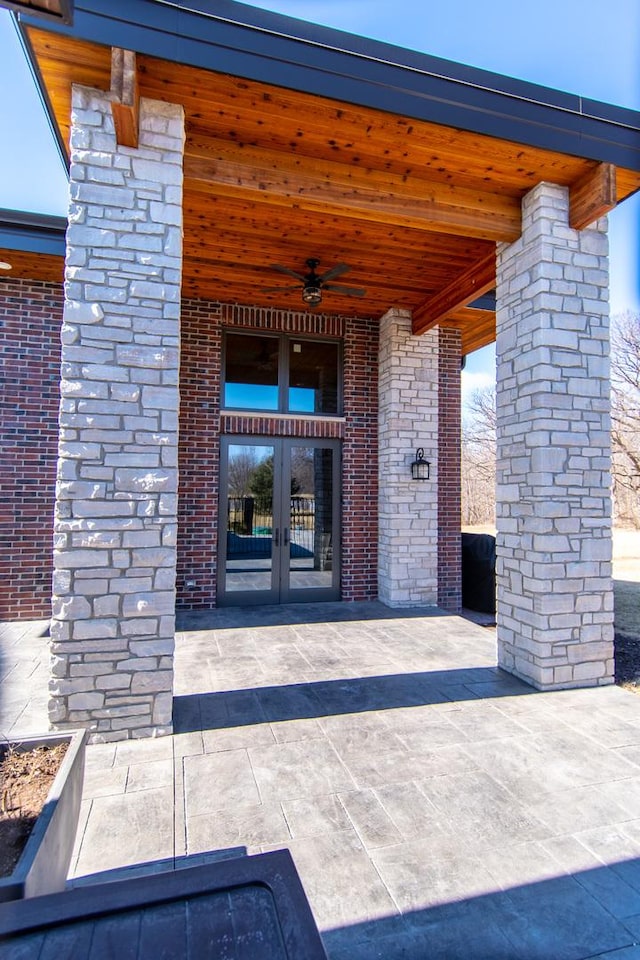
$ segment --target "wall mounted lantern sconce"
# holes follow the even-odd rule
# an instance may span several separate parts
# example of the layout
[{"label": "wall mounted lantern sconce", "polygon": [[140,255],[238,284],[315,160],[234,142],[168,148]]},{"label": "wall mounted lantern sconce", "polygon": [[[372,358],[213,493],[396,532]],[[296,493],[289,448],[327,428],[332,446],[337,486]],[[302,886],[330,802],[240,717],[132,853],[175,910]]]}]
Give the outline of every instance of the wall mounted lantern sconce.
[{"label": "wall mounted lantern sconce", "polygon": [[424,449],[419,447],[416,451],[416,458],[411,465],[411,475],[413,480],[429,480],[430,476],[430,463],[424,459]]}]

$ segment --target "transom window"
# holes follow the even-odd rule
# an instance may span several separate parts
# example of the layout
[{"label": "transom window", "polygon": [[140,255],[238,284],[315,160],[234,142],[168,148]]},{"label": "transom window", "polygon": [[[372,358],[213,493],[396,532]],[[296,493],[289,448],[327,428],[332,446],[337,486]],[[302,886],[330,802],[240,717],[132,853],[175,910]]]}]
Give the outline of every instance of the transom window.
[{"label": "transom window", "polygon": [[227,333],[225,339],[223,395],[223,407],[227,409],[258,410],[293,413],[334,415],[341,413],[341,352],[339,343],[332,341],[316,341],[281,335],[233,333]]}]

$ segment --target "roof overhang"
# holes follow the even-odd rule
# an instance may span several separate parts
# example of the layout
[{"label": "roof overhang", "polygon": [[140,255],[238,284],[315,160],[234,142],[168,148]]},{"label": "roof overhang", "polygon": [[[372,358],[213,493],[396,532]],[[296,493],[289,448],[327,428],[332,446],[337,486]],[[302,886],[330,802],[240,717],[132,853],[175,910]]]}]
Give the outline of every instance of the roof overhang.
[{"label": "roof overhang", "polygon": [[65,249],[66,220],[62,218],[0,209],[0,260],[9,266],[9,271],[4,268],[0,276],[6,279],[18,277],[61,283],[63,278],[63,268]]},{"label": "roof overhang", "polygon": [[[78,0],[72,26],[48,25],[23,17],[22,30],[65,156],[67,152],[71,83],[120,91],[112,70],[112,47],[136,52],[127,62],[141,96],[183,103],[186,115],[184,292],[187,296],[299,308],[295,293],[264,290],[279,279],[268,265],[276,262],[299,271],[308,255],[319,258],[324,269],[341,260],[352,266],[346,283],[368,289],[361,301],[337,295],[322,305],[336,312],[376,317],[393,305],[413,310],[415,333],[438,323],[462,327],[465,353],[494,338],[493,312],[470,306],[495,283],[492,262],[496,242],[514,240],[520,233],[520,200],[536,183],[546,179],[569,187],[576,226],[584,226],[640,187],[640,114],[277,15],[226,0],[217,0],[214,13],[204,4],[149,0]],[[128,136],[135,125],[134,105],[120,104]]]},{"label": "roof overhang", "polygon": [[[217,0],[213,11],[210,3],[136,0],[78,0],[72,25],[48,24],[62,34],[110,46],[120,47],[185,65],[225,73],[420,120],[450,126],[640,171],[640,116],[637,112],[350,34],[228,0]],[[39,21],[26,17],[23,24],[37,26]]]},{"label": "roof overhang", "polygon": [[4,0],[1,5],[16,13],[21,13],[56,22],[71,24],[73,20],[73,0]]}]

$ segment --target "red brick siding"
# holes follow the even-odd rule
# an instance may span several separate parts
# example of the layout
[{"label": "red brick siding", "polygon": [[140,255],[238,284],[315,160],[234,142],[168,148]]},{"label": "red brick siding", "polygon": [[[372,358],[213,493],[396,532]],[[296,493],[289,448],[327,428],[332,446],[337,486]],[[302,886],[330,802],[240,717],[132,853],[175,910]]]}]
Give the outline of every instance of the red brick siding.
[{"label": "red brick siding", "polygon": [[438,605],[445,609],[455,612],[461,609],[461,539],[460,535],[461,517],[461,339],[459,330],[440,327],[439,334],[438,464]]},{"label": "red brick siding", "polygon": [[357,601],[377,598],[378,484],[378,361],[379,328],[378,321],[354,320],[347,323],[344,345],[344,399],[346,420],[343,450],[342,566],[342,600]]},{"label": "red brick siding", "polygon": [[0,283],[0,351],[2,358],[2,442],[0,478],[0,576],[1,580],[0,619],[37,619],[49,617],[51,612],[52,533],[57,455],[60,365],[60,333],[63,301],[61,285],[35,281],[3,279]]},{"label": "red brick siding", "polygon": [[327,439],[342,439],[345,432],[344,422],[329,419],[325,420],[312,420],[283,418],[263,415],[253,416],[222,413],[221,418],[221,434],[241,434],[259,436],[314,438]]},{"label": "red brick siding", "polygon": [[186,608],[213,608],[216,598],[216,571],[218,503],[221,345],[220,305],[213,302],[183,299],[181,317],[179,473],[177,568],[177,605]]},{"label": "red brick siding", "polygon": [[[285,311],[194,301],[182,301],[179,530],[178,553],[178,606],[185,608],[208,608],[216,605],[217,499],[220,433],[343,439],[342,542],[342,599],[347,600],[371,599],[377,595],[377,362],[378,336],[377,323],[300,311]],[[264,415],[220,414],[220,350],[222,329],[233,327],[344,339],[344,419],[308,419]]]},{"label": "red brick siding", "polygon": [[[306,312],[266,310],[188,300],[182,304],[181,354],[180,479],[178,555],[178,606],[192,608],[215,607],[219,457],[219,433],[259,433],[263,435],[337,438],[343,441],[342,535],[342,599],[363,600],[377,596],[377,372],[378,323]],[[0,618],[49,617],[52,563],[52,520],[55,502],[60,366],[59,340],[63,301],[62,287],[48,283],[2,279],[0,283],[0,340],[4,366],[3,391],[3,444],[0,482],[2,554],[0,564],[3,586]],[[220,350],[222,329],[226,326],[241,326],[313,336],[324,335],[343,339],[345,419],[259,418],[220,414]]]}]

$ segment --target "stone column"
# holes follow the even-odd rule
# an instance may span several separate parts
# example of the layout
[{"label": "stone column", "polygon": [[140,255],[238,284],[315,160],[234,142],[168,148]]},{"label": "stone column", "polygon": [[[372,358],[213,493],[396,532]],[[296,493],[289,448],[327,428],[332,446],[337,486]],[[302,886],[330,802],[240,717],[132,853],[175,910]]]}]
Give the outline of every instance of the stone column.
[{"label": "stone column", "polygon": [[542,182],[523,199],[523,236],[513,244],[499,246],[497,268],[497,572],[499,664],[542,690],[613,682],[613,604],[611,570],[610,444],[608,336],[608,270],[606,220],[578,233],[568,226],[568,190]]},{"label": "stone column", "polygon": [[[437,533],[438,511],[437,484],[438,418],[438,330],[433,330],[421,336],[411,335],[411,313],[393,308],[380,321],[379,378],[379,537],[378,590],[380,601],[392,607],[413,607],[437,604]],[[425,482],[411,479],[411,465],[418,447],[424,448],[424,457],[431,462],[431,479]]]},{"label": "stone column", "polygon": [[179,330],[182,247],[182,170],[184,123],[182,107],[149,100],[141,100],[139,148],[117,147],[108,94],[76,86],[72,106],[70,210],[67,244],[57,496],[55,523],[50,719],[54,728],[89,726],[95,741],[171,733],[173,670],[176,550]]}]

